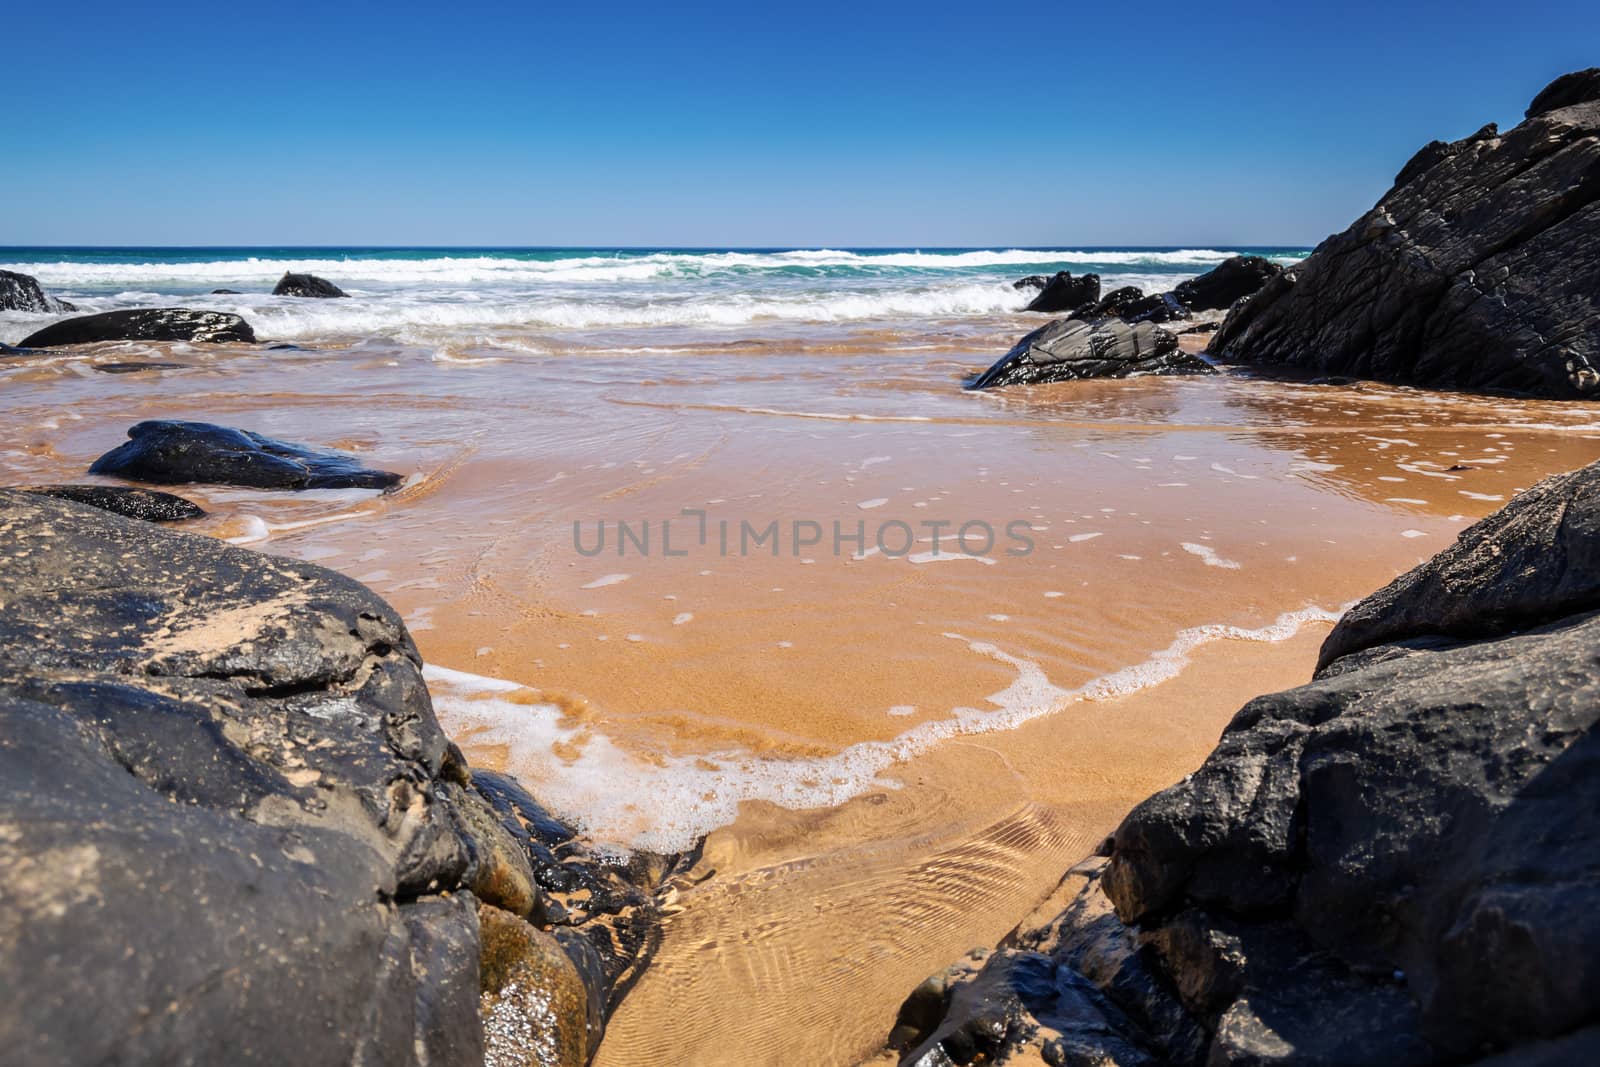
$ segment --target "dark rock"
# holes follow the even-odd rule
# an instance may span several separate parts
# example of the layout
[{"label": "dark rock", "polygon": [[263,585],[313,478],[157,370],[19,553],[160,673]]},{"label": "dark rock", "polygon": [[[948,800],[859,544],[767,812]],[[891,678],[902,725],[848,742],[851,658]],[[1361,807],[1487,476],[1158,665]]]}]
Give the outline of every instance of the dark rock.
[{"label": "dark rock", "polygon": [[1600,396],[1600,99],[1595,99],[1592,71],[1558,80],[1541,95],[1525,121],[1501,135],[1484,131],[1449,146],[1425,149],[1401,173],[1402,180],[1347,230],[1326,240],[1309,257],[1232,310],[1207,350],[1222,358],[1440,388],[1519,393],[1562,399]]},{"label": "dark rock", "polygon": [[108,341],[199,342],[215,343],[234,342],[254,343],[255,335],[248,323],[237,315],[177,308],[111,311],[57,322],[30,335],[18,344],[25,349],[89,344]]},{"label": "dark rock", "polygon": [[[481,1063],[582,1064],[615,997],[576,913],[557,935],[533,926],[528,857],[515,844],[520,822],[503,819],[470,783],[470,774],[437,725],[414,645],[394,610],[360,584],[328,570],[162,529],[70,502],[0,489],[0,828],[0,985],[6,1062],[28,1067],[70,1063]],[[628,887],[640,905],[616,923],[647,944],[658,918],[643,887]],[[582,867],[570,829],[543,830]],[[588,871],[597,884],[651,864]]]},{"label": "dark rock", "polygon": [[[1061,915],[1040,929],[1015,931],[1007,940],[1041,973],[1071,970],[1123,1014],[1099,1013],[1113,1036],[1166,1062],[1185,1064],[1587,1064],[1600,1044],[1600,890],[1600,602],[1600,468],[1599,464],[1543,482],[1462,535],[1458,544],[1353,608],[1325,644],[1318,678],[1304,687],[1257,698],[1240,710],[1201,769],[1137,806],[1113,835],[1110,859],[1080,866],[1085,880]],[[1016,980],[980,972],[955,975],[902,1017],[898,1045],[927,1057],[932,1041],[952,1063],[987,1035],[980,1052],[998,1061],[1022,1048],[1049,1049],[1046,1017]]]},{"label": "dark rock", "polygon": [[1017,280],[1012,283],[1012,287],[1017,291],[1034,290],[1042,290],[1048,285],[1050,277],[1042,275],[1032,275]]},{"label": "dark rock", "polygon": [[31,276],[11,271],[0,270],[0,311],[16,311],[46,313],[61,313],[73,312],[78,309],[68,302],[53,298],[44,293],[36,279]]},{"label": "dark rock", "polygon": [[190,369],[191,365],[168,361],[122,361],[118,362],[99,363],[93,364],[93,369],[98,372],[116,374],[138,373],[151,370],[176,369]]},{"label": "dark rock", "polygon": [[1241,298],[1253,295],[1270,279],[1282,273],[1283,268],[1261,256],[1248,255],[1231,257],[1206,273],[1178,284],[1172,294],[1179,303],[1192,311],[1216,310],[1225,309]]},{"label": "dark rock", "polygon": [[1600,475],[1593,466],[1544,480],[1515,498],[1514,502],[1463,531],[1453,545],[1356,605],[1339,621],[1322,646],[1319,669],[1357,651],[1438,635],[1459,639],[1482,638],[1538,626],[1553,619],[1600,609]]},{"label": "dark rock", "polygon": [[352,457],[335,453],[317,452],[243,430],[195,422],[158,420],[138,423],[128,430],[129,441],[100,457],[90,468],[90,473],[158,484],[203,483],[292,490],[335,488],[392,489],[403,480],[400,474],[363,467]]},{"label": "dark rock", "polygon": [[211,290],[211,295],[240,295],[239,291],[225,288]]},{"label": "dark rock", "polygon": [[206,514],[197,504],[173,494],[140,488],[103,486],[90,484],[70,484],[16,487],[23,492],[81,503],[123,516],[153,522],[183,521],[202,517]]},{"label": "dark rock", "polygon": [[1177,300],[1176,296],[1171,292],[1149,295],[1128,304],[1121,314],[1124,321],[1133,324],[1144,322],[1157,323],[1186,319],[1190,316],[1190,310]]},{"label": "dark rock", "polygon": [[300,273],[285,273],[275,287],[272,295],[314,298],[341,298],[349,296],[332,283],[315,275]]},{"label": "dark rock", "polygon": [[1422,175],[1444,160],[1467,150],[1480,142],[1496,138],[1499,133],[1497,123],[1489,123],[1470,136],[1453,142],[1448,142],[1436,140],[1428,143],[1413,156],[1395,177],[1394,186],[1399,187]]},{"label": "dark rock", "polygon": [[1092,323],[1062,318],[1024,336],[1011,351],[966,386],[971,390],[1018,384],[1035,384],[1089,378],[1117,378],[1150,374],[1197,374],[1216,373],[1201,357],[1179,352],[1175,336],[1150,324],[1131,326],[1116,320]]},{"label": "dark rock", "polygon": [[1113,290],[1089,306],[1076,309],[1069,317],[1075,319],[1094,321],[1106,318],[1123,317],[1129,309],[1144,299],[1144,293],[1138,288],[1131,285]]},{"label": "dark rock", "polygon": [[1525,113],[1525,118],[1532,118],[1550,111],[1600,100],[1600,66],[1560,75],[1536,96]]},{"label": "dark rock", "polygon": [[421,681],[417,654],[398,616],[370,592],[340,575],[31,494],[0,491],[0,584],[7,602],[0,624],[0,814],[0,885],[11,904],[0,917],[0,1022],[12,1063],[392,1062],[417,1063],[419,1042],[471,1060],[479,1046],[476,935],[467,894],[444,899],[470,872],[472,847],[434,779],[445,744]]},{"label": "dark rock", "polygon": [[1088,274],[1075,278],[1068,271],[1061,271],[1051,277],[1040,293],[1023,310],[1052,313],[1074,310],[1086,304],[1094,304],[1100,297],[1100,277],[1096,274]]}]

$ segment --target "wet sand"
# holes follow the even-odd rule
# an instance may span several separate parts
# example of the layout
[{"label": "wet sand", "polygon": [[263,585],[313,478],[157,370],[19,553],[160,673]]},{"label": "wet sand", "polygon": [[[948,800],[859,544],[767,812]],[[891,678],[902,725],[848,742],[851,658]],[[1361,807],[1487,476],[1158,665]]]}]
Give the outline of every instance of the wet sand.
[{"label": "wet sand", "polygon": [[[0,369],[10,434],[0,457],[6,483],[75,480],[139,418],[182,417],[229,423],[305,444],[340,447],[411,477],[402,492],[281,494],[193,486],[182,491],[214,513],[199,528],[264,550],[328,564],[369,584],[403,612],[428,663],[466,675],[432,674],[439,714],[473,761],[512,769],[560,813],[616,847],[682,848],[709,831],[701,863],[679,886],[656,960],[615,1017],[598,1062],[849,1063],[871,1054],[915,982],[975,945],[994,943],[1140,798],[1194,768],[1247,697],[1305,681],[1332,614],[1446,544],[1458,530],[1541,477],[1600,457],[1600,407],[1451,396],[1374,385],[1328,386],[1244,378],[1150,379],[965,394],[958,387],[1027,324],[1000,317],[816,347],[679,345],[668,351],[529,354],[500,341],[438,347],[372,341],[305,352],[114,348]],[[928,522],[988,522],[998,536],[990,553],[932,552]],[[654,529],[652,549],[584,555],[599,521]],[[774,521],[784,537],[777,550],[736,551],[742,522],[759,531]],[[92,362],[168,358],[190,367],[111,376]],[[814,521],[824,540],[795,549],[786,530]],[[828,533],[860,524],[868,543],[834,548]],[[1034,544],[1027,554],[1007,554],[1009,523]],[[677,555],[664,554],[659,523],[670,518]],[[734,529],[735,551],[719,551],[721,522]],[[902,557],[898,526],[915,535]]]}]

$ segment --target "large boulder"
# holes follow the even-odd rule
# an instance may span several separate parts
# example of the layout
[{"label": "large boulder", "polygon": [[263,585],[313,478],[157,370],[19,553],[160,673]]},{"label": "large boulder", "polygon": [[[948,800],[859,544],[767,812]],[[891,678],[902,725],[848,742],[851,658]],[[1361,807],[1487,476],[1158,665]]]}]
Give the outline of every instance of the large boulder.
[{"label": "large boulder", "polygon": [[1029,311],[1052,313],[1074,310],[1084,305],[1096,302],[1100,295],[1100,277],[1096,274],[1087,274],[1074,278],[1068,271],[1061,271],[1052,276],[1024,310]]},{"label": "large boulder", "polygon": [[[258,1063],[527,1064],[579,1067],[594,1050],[620,974],[639,959],[605,961],[592,945],[604,942],[621,955],[647,946],[655,917],[646,890],[625,884],[628,870],[597,862],[570,832],[543,814],[525,821],[501,813],[499,793],[481,788],[436,722],[416,649],[395,611],[362,585],[323,568],[259,554],[64,501],[0,489],[0,843],[0,1033],[6,1034],[6,1062],[28,1067],[70,1063]],[[559,893],[535,872],[542,855],[567,876]],[[586,886],[607,886],[612,899],[597,902]]]},{"label": "large boulder", "polygon": [[1236,300],[1255,294],[1271,279],[1282,273],[1283,268],[1261,256],[1243,255],[1231,257],[1204,274],[1181,283],[1174,288],[1173,295],[1179,303],[1192,311],[1228,309]]},{"label": "large boulder", "polygon": [[1035,384],[1089,378],[1116,378],[1153,374],[1195,374],[1216,373],[1201,357],[1179,351],[1175,336],[1149,323],[1131,326],[1115,319],[1096,323],[1062,318],[1026,335],[1001,359],[966,385],[970,390],[1017,384]]},{"label": "large boulder", "polygon": [[1553,398],[1600,397],[1600,94],[1594,89],[1600,75],[1587,71],[1560,78],[1537,97],[1527,119],[1503,135],[1490,126],[1461,141],[1426,146],[1399,174],[1396,186],[1347,230],[1324,241],[1313,254],[1234,309],[1208,349],[1224,359],[1443,388],[1521,393]]},{"label": "large boulder", "polygon": [[68,302],[51,297],[43,291],[37,280],[29,275],[0,269],[0,311],[16,311],[46,313],[64,313],[76,311],[76,307]]},{"label": "large boulder", "polygon": [[330,282],[312,274],[286,272],[274,288],[273,295],[312,298],[343,298],[349,295]]},{"label": "large boulder", "polygon": [[[1263,1064],[1588,1064],[1600,1041],[1600,790],[1600,561],[1594,551],[1600,463],[1544,482],[1461,535],[1457,544],[1357,606],[1328,638],[1316,680],[1301,688],[1257,698],[1240,710],[1201,769],[1134,808],[1056,921],[1008,937],[1008,953],[951,983],[895,1037],[909,1064],[973,1063],[974,1034],[991,1035],[978,1052],[994,1058],[1031,1045],[1049,1062]],[[1066,992],[1085,978],[1110,1003],[1064,1012]]]},{"label": "large boulder", "polygon": [[403,480],[400,474],[364,467],[355,458],[337,453],[315,451],[247,431],[205,423],[169,420],[139,422],[128,430],[130,440],[101,456],[90,468],[90,473],[158,484],[202,483],[289,490],[352,488],[391,490]]},{"label": "large boulder", "polygon": [[177,308],[143,308],[106,312],[64,320],[50,325],[24,338],[18,345],[22,348],[41,348],[89,344],[108,341],[187,342],[221,343],[232,342],[253,343],[256,339],[253,330],[245,320],[234,314]]}]

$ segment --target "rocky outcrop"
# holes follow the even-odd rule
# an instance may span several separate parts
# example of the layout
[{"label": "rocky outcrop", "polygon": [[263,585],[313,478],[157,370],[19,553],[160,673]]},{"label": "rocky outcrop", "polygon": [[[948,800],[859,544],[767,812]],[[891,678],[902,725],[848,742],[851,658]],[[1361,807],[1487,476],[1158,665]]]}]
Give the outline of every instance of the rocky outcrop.
[{"label": "rocky outcrop", "polygon": [[1555,110],[1600,100],[1600,66],[1561,75],[1538,94],[1530,104],[1525,113],[1525,118],[1531,118]]},{"label": "rocky outcrop", "polygon": [[1203,358],[1179,351],[1175,336],[1149,323],[1132,326],[1116,320],[1088,322],[1063,318],[1027,334],[1001,359],[966,385],[971,390],[1018,384],[1035,384],[1089,378],[1117,378],[1153,374],[1200,374],[1216,372]]},{"label": "rocky outcrop", "polygon": [[1074,278],[1068,271],[1060,271],[1050,278],[1039,293],[1023,310],[1052,313],[1074,310],[1084,305],[1096,303],[1100,295],[1100,277],[1096,274],[1087,274]]},{"label": "rocky outcrop", "polygon": [[122,516],[154,522],[175,522],[203,517],[206,513],[197,504],[177,495],[148,489],[87,484],[54,485],[17,487],[22,492],[85,504]]},{"label": "rocky outcrop", "polygon": [[68,313],[78,310],[71,303],[51,297],[45,293],[34,277],[16,272],[0,270],[0,311],[17,311],[43,313]]},{"label": "rocky outcrop", "polygon": [[1231,257],[1204,274],[1181,283],[1171,292],[1176,301],[1191,311],[1198,311],[1226,309],[1238,300],[1255,294],[1269,281],[1283,272],[1283,268],[1261,256],[1248,255]]},{"label": "rocky outcrop", "polygon": [[318,452],[247,431],[198,422],[159,420],[138,423],[128,430],[130,440],[98,458],[89,473],[157,484],[184,484],[201,483],[290,490],[353,488],[391,490],[403,480],[400,474],[365,467],[352,457],[330,452]]},{"label": "rocky outcrop", "polygon": [[1592,70],[1565,76],[1540,93],[1524,122],[1502,134],[1490,126],[1461,141],[1428,145],[1400,171],[1395,187],[1347,230],[1324,241],[1310,257],[1232,311],[1208,348],[1217,357],[1245,363],[1286,365],[1321,372],[1442,388],[1519,393],[1555,398],[1600,397],[1600,94],[1594,88],[1600,77]]},{"label": "rocky outcrop", "polygon": [[1317,678],[1305,687],[1258,698],[1239,711],[1200,770],[1136,807],[1107,843],[1106,856],[1074,871],[1063,887],[1070,904],[1053,922],[1014,934],[1005,950],[938,981],[908,1002],[895,1038],[908,1064],[970,1063],[1031,1047],[1048,1063],[1313,1064],[1588,1063],[1600,1039],[1600,803],[1600,564],[1595,547],[1600,504],[1600,463],[1540,484],[1462,535],[1457,544],[1355,607],[1328,638]]},{"label": "rocky outcrop", "polygon": [[349,295],[330,282],[312,274],[286,272],[274,288],[272,295],[312,298],[343,298]]},{"label": "rocky outcrop", "polygon": [[120,341],[228,343],[232,342],[253,343],[256,339],[253,330],[245,320],[233,314],[176,308],[143,308],[107,312],[60,321],[35,332],[18,343],[20,348],[43,348]]},{"label": "rocky outcrop", "polygon": [[1012,288],[1018,291],[1041,290],[1049,284],[1050,278],[1044,275],[1030,275],[1017,280],[1012,283]]},{"label": "rocky outcrop", "polygon": [[[626,883],[629,870],[596,863],[566,829],[542,813],[524,820],[502,815],[499,792],[481,787],[436,722],[416,649],[398,615],[365,587],[326,569],[247,551],[63,501],[0,489],[0,854],[0,1020],[8,1063],[238,1063],[528,1064],[577,1067],[594,1051],[620,968],[592,948],[603,941],[619,956],[647,945],[654,912],[649,888]],[[593,903],[585,885],[611,886],[606,902]]]},{"label": "rocky outcrop", "polygon": [[1095,303],[1075,309],[1069,318],[1090,321],[1096,321],[1107,318],[1121,318],[1126,316],[1130,309],[1145,299],[1145,294],[1136,286],[1124,286],[1105,294]]}]

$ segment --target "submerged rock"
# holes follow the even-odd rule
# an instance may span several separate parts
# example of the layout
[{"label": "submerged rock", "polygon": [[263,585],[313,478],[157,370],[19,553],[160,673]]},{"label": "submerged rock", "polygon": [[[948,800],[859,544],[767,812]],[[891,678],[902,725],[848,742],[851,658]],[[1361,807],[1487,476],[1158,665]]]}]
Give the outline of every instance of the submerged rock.
[{"label": "submerged rock", "polygon": [[[1600,1038],[1600,852],[1600,537],[1600,463],[1544,482],[1461,534],[1457,544],[1357,605],[1328,638],[1316,680],[1300,688],[1257,698],[1239,711],[1200,770],[1137,806],[1114,833],[1107,858],[1080,868],[1068,908],[1043,928],[1015,931],[1008,950],[962,976],[895,1038],[910,1064],[968,1063],[1033,1047],[1047,1063],[1326,1064],[1587,1063]],[[1084,981],[1117,1011],[1075,992]]]},{"label": "submerged rock", "polygon": [[349,295],[332,283],[315,275],[304,273],[290,273],[286,272],[274,288],[272,295],[314,298],[343,298]]},{"label": "submerged rock", "polygon": [[1284,272],[1282,267],[1260,256],[1249,255],[1231,257],[1206,273],[1178,284],[1171,293],[1180,304],[1192,311],[1218,310],[1229,308],[1236,300],[1256,294],[1269,280]]},{"label": "submerged rock", "polygon": [[16,272],[0,270],[0,311],[16,311],[46,313],[64,313],[77,311],[76,305],[47,295],[34,277]]},{"label": "submerged rock", "polygon": [[400,474],[364,467],[353,457],[331,452],[318,452],[243,430],[197,422],[157,420],[138,423],[127,431],[130,440],[97,459],[89,473],[160,484],[203,483],[289,490],[351,488],[391,490],[403,480]]},{"label": "submerged rock", "polygon": [[81,503],[123,516],[153,522],[175,522],[203,517],[205,513],[199,506],[184,498],[173,494],[141,488],[103,486],[92,483],[17,487],[22,492]]},{"label": "submerged rock", "polygon": [[[639,948],[626,966],[641,966],[658,922],[649,885],[625,885],[634,908],[597,933],[579,891],[564,910],[525,877],[535,864],[527,825],[491,804],[437,724],[413,641],[395,611],[365,587],[334,572],[29,493],[0,489],[0,899],[0,1024],[7,1063],[35,1067],[66,1063],[358,1063],[419,1065],[494,1063],[579,1064],[597,1045],[603,1017],[624,989],[598,961],[594,942]],[[625,884],[630,871],[666,871],[660,856],[620,867],[594,862],[569,830],[543,817],[538,830],[577,884]],[[559,909],[562,928],[538,930]]]},{"label": "submerged rock", "polygon": [[1430,387],[1522,393],[1554,398],[1600,397],[1600,163],[1600,77],[1591,70],[1564,76],[1538,95],[1525,121],[1503,134],[1488,126],[1462,141],[1427,146],[1402,169],[1395,187],[1347,230],[1324,241],[1312,255],[1232,311],[1208,348],[1215,355],[1243,363],[1276,364]]},{"label": "submerged rock", "polygon": [[191,369],[191,365],[170,361],[116,361],[118,362],[96,363],[91,366],[96,372],[112,374],[123,374],[140,373],[153,370],[182,369]]},{"label": "submerged rock", "polygon": [[1068,271],[1061,271],[1050,278],[1036,297],[1023,310],[1050,313],[1074,310],[1086,304],[1094,304],[1100,297],[1100,277],[1096,274],[1087,274],[1074,278]]},{"label": "submerged rock", "polygon": [[1011,351],[967,385],[970,390],[1017,384],[1033,384],[1089,378],[1115,378],[1152,374],[1208,374],[1216,371],[1200,357],[1181,352],[1173,335],[1149,323],[1134,326],[1115,320],[1092,323],[1063,318],[1024,336]]},{"label": "submerged rock", "polygon": [[57,322],[30,335],[18,343],[21,348],[39,348],[89,344],[108,341],[198,342],[211,343],[237,342],[252,343],[257,338],[246,320],[234,314],[177,308],[142,308],[107,312]]}]

